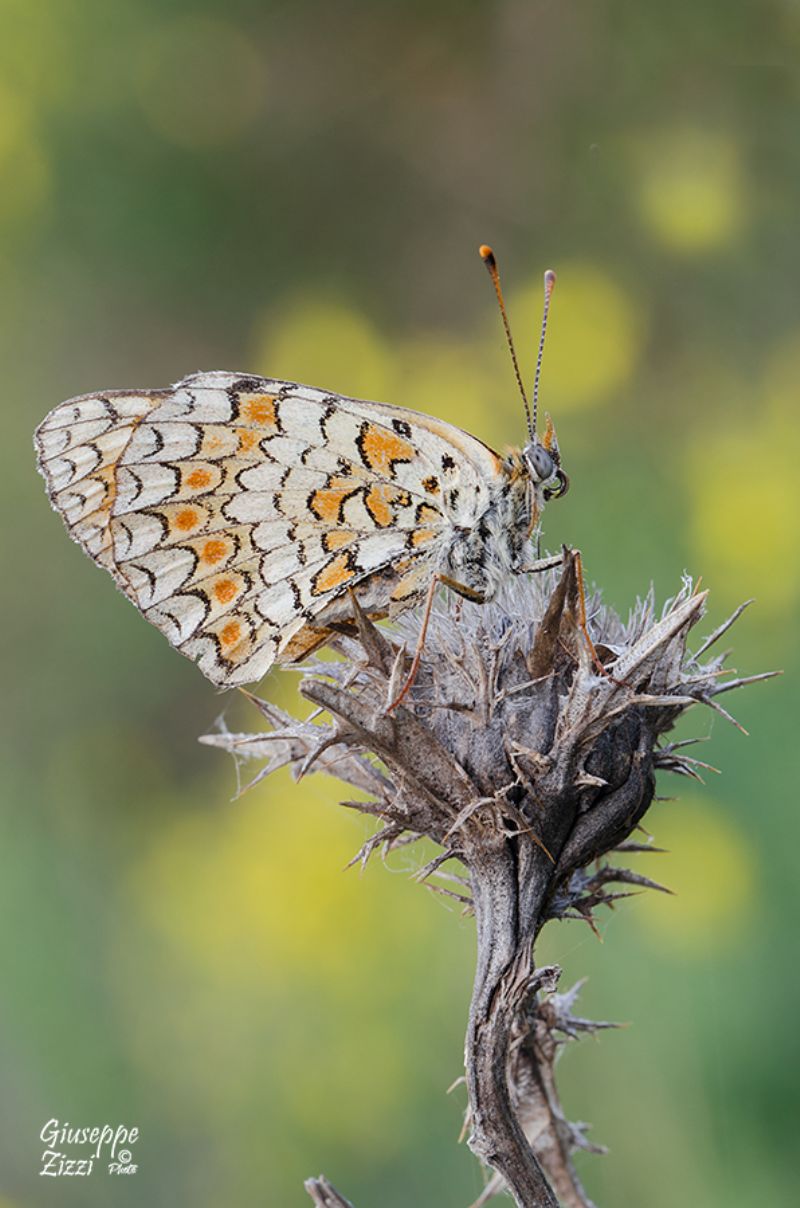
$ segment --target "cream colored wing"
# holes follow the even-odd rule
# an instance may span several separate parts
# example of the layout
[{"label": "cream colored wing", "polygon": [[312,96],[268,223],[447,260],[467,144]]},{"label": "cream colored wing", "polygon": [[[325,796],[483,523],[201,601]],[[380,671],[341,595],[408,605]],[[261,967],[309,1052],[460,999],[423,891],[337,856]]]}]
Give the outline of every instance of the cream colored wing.
[{"label": "cream colored wing", "polygon": [[291,647],[292,639],[353,585],[368,583],[371,602],[386,609],[418,598],[420,583],[433,572],[443,540],[453,524],[469,526],[485,505],[487,478],[500,472],[500,459],[477,440],[448,425],[407,410],[350,399],[295,384],[241,374],[219,372],[193,375],[169,390],[112,392],[82,396],[60,405],[45,419],[35,435],[39,462],[54,509],[60,512],[70,533],[151,621],[216,684],[227,686],[256,681]]}]

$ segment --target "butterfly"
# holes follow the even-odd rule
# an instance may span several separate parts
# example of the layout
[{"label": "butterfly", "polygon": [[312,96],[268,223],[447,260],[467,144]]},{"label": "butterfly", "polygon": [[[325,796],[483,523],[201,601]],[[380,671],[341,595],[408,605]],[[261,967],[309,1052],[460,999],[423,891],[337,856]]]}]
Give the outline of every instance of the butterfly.
[{"label": "butterfly", "polygon": [[439,582],[477,603],[491,599],[508,576],[558,563],[559,558],[536,562],[533,545],[544,504],[568,489],[550,417],[542,438],[534,430],[545,323],[555,274],[545,275],[545,308],[531,415],[519,374],[493,254],[484,246],[480,251],[493,278],[528,419],[529,443],[502,456],[454,425],[406,408],[355,399],[300,384],[242,373],[216,371],[192,374],[168,389],[105,391],[78,396],[56,407],[36,430],[35,447],[52,506],[61,514],[70,536],[113,577],[119,588],[180,652],[194,660],[212,683],[225,688],[256,682],[274,665],[298,661],[327,641],[353,614],[352,593],[368,616],[392,616],[427,599],[426,619]]}]

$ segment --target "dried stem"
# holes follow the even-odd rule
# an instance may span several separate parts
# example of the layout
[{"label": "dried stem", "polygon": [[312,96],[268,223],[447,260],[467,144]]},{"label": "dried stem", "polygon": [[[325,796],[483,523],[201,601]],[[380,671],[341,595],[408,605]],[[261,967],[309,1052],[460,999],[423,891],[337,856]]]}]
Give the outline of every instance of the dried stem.
[{"label": "dried stem", "polygon": [[477,930],[478,958],[465,1046],[465,1066],[470,1108],[471,1133],[468,1142],[473,1152],[503,1178],[520,1206],[559,1208],[544,1173],[526,1137],[513,1106],[507,1071],[511,1028],[532,973],[532,926],[538,920],[538,912],[531,915],[520,901],[520,887],[512,840],[494,853],[482,852],[472,869],[473,898]]}]

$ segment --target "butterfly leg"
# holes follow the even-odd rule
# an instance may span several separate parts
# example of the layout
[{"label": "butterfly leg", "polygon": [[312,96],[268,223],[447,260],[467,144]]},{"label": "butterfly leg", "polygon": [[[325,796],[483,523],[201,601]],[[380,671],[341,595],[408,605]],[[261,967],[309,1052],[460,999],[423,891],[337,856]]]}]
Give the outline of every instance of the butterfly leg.
[{"label": "butterfly leg", "polygon": [[562,554],[549,556],[545,558],[538,558],[532,563],[522,568],[517,573],[525,574],[542,572],[563,565],[564,558]]},{"label": "butterfly leg", "polygon": [[401,689],[395,698],[388,706],[386,710],[387,715],[392,713],[403,701],[412,687],[418,673],[437,587],[441,584],[449,587],[468,600],[478,603],[485,603],[485,597],[480,593],[441,573],[435,573],[431,579],[426,598],[421,626],[414,654],[409,672]]}]

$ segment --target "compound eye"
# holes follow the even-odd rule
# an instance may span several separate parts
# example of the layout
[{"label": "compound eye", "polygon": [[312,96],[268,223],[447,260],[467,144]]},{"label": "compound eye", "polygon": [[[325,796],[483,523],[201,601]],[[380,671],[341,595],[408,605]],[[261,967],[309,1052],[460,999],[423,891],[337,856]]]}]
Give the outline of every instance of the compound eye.
[{"label": "compound eye", "polygon": [[539,482],[543,482],[552,477],[555,469],[555,463],[549,452],[540,444],[534,444],[526,451],[528,464],[534,475]]}]

